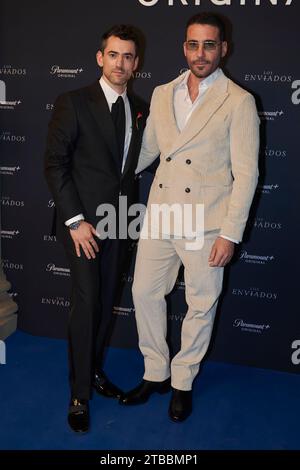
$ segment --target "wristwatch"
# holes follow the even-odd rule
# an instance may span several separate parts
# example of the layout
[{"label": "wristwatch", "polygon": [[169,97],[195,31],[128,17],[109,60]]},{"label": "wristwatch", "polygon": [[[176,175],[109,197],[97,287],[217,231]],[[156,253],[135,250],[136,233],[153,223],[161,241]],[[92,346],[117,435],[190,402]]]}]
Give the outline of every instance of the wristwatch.
[{"label": "wristwatch", "polygon": [[77,230],[79,227],[81,223],[82,222],[83,222],[82,218],[81,220],[76,221],[72,223],[67,227],[71,230]]}]

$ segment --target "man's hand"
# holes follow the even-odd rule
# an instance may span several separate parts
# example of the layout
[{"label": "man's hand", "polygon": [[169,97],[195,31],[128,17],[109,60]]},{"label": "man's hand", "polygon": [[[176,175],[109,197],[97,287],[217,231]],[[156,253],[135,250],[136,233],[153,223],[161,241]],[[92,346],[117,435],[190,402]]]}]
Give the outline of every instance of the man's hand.
[{"label": "man's hand", "polygon": [[82,220],[78,229],[76,230],[69,230],[69,231],[74,243],[77,256],[80,257],[80,246],[88,259],[96,258],[95,252],[99,252],[98,246],[93,236],[94,235],[98,236],[96,231],[92,225]]},{"label": "man's hand", "polygon": [[224,267],[231,259],[233,255],[235,243],[221,237],[218,237],[212,247],[208,262],[209,262],[209,266],[214,267]]}]

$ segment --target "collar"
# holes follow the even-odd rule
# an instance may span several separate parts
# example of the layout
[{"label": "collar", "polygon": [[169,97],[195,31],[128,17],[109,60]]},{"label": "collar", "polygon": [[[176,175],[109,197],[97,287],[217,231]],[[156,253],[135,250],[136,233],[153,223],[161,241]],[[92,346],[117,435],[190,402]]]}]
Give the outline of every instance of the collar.
[{"label": "collar", "polygon": [[[224,75],[223,71],[219,68],[218,67],[215,71],[199,83],[199,91],[201,85],[201,91],[205,90],[214,83],[215,80],[221,76]],[[187,89],[187,82],[191,72],[189,69],[184,75],[183,73],[183,79],[177,84],[176,88],[179,89]]]},{"label": "collar", "polygon": [[106,99],[108,103],[113,103],[117,100],[119,96],[122,96],[124,102],[127,96],[127,89],[120,95],[110,86],[102,75],[99,81],[100,85],[102,89]]}]

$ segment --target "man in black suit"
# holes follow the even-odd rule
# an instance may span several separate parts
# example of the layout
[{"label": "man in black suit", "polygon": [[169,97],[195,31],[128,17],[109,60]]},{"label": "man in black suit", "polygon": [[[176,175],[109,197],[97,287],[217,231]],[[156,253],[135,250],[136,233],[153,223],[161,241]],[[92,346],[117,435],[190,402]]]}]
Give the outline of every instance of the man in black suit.
[{"label": "man in black suit", "polygon": [[138,66],[139,44],[136,31],[129,25],[116,25],[103,35],[101,49],[96,56],[98,65],[102,68],[102,78],[90,86],[61,95],[56,101],[48,132],[45,169],[46,178],[54,199],[57,213],[56,224],[57,237],[63,242],[71,270],[72,298],[68,332],[71,397],[68,415],[69,426],[76,432],[86,432],[89,428],[89,410],[88,401],[91,397],[92,388],[106,397],[120,398],[122,391],[108,380],[102,369],[103,351],[121,272],[122,261],[127,250],[126,240],[108,239],[100,240],[96,228],[99,218],[96,214],[97,207],[102,204],[111,204],[118,211],[119,195],[127,196],[128,206],[135,201],[135,174],[143,131],[148,113],[148,107],[141,99],[127,92],[127,83]]}]

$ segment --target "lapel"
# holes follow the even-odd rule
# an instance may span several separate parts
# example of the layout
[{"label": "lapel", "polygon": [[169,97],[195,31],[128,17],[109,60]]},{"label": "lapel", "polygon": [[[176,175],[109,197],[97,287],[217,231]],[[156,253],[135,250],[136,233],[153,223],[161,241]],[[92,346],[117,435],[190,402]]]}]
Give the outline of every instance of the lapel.
[{"label": "lapel", "polygon": [[211,86],[205,95],[203,102],[194,110],[188,122],[180,134],[176,124],[173,105],[173,100],[174,88],[178,82],[182,80],[182,76],[172,82],[171,81],[169,89],[166,95],[168,101],[167,106],[164,106],[166,114],[163,118],[165,122],[171,121],[170,130],[174,137],[173,144],[170,149],[170,154],[173,153],[185,145],[199,133],[228,97],[228,80],[225,75],[221,75]]},{"label": "lapel", "polygon": [[98,80],[89,89],[89,98],[88,102],[90,110],[98,125],[100,131],[110,151],[113,156],[116,166],[116,170],[118,171],[119,165],[118,149],[116,135],[114,126],[108,104],[102,89]]},{"label": "lapel", "polygon": [[163,92],[160,98],[161,102],[160,103],[159,110],[161,122],[163,127],[168,127],[166,134],[168,141],[173,143],[176,142],[180,135],[180,132],[177,126],[174,110],[174,100],[173,98],[174,94],[174,90],[177,84],[180,83],[183,78],[183,75],[181,75],[163,88]]},{"label": "lapel", "polygon": [[139,111],[136,106],[136,103],[133,97],[133,96],[128,93],[127,92],[127,96],[130,104],[132,123],[132,133],[127,156],[124,169],[122,175],[122,179],[129,168],[136,150],[136,146],[138,138],[139,129],[137,129],[137,122],[136,124],[138,112]]}]

